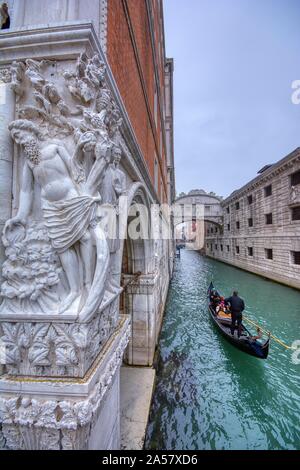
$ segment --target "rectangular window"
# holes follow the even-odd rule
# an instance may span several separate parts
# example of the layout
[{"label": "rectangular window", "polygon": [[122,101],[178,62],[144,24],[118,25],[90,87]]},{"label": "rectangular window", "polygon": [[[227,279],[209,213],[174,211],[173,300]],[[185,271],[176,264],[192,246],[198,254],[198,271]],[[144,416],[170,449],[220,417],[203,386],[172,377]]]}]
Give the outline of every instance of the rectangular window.
[{"label": "rectangular window", "polygon": [[291,175],[291,186],[295,186],[300,184],[300,170],[296,172]]},{"label": "rectangular window", "polygon": [[227,245],[227,252],[230,252],[230,247],[231,246]]},{"label": "rectangular window", "polygon": [[268,197],[272,195],[272,185],[270,185],[264,188],[264,193],[265,197]]},{"label": "rectangular window", "polygon": [[297,207],[293,208],[292,209],[292,220],[300,220],[300,206]]},{"label": "rectangular window", "polygon": [[218,233],[218,228],[216,226],[215,231],[215,233]]},{"label": "rectangular window", "polygon": [[272,213],[268,213],[270,214],[265,214],[265,222],[267,225],[271,225],[273,222]]},{"label": "rectangular window", "polygon": [[[157,123],[158,107],[158,97],[156,85],[153,86],[155,86],[154,99],[154,107],[153,111],[154,115],[154,119],[156,127],[157,127]],[[154,78],[154,83],[155,81],[155,76]]]},{"label": "rectangular window", "polygon": [[293,264],[300,265],[300,251],[293,251],[292,254],[292,260]]},{"label": "rectangular window", "polygon": [[236,253],[239,254],[240,253],[240,249],[239,246],[236,246]]},{"label": "rectangular window", "polygon": [[223,244],[220,245],[221,252],[223,252]]},{"label": "rectangular window", "polygon": [[248,205],[251,205],[253,202],[253,197],[254,196],[250,195],[247,197]]},{"label": "rectangular window", "polygon": [[253,255],[253,247],[248,247],[248,256],[252,257]]},{"label": "rectangular window", "polygon": [[213,226],[211,229],[211,233],[213,233]]},{"label": "rectangular window", "polygon": [[265,255],[266,259],[273,260],[273,250],[271,249],[265,249]]},{"label": "rectangular window", "polygon": [[226,209],[227,215],[228,213],[229,215],[230,211],[229,205]]},{"label": "rectangular window", "polygon": [[154,163],[154,186],[157,193],[158,190],[158,163],[157,158],[155,158]]},{"label": "rectangular window", "polygon": [[249,227],[253,227],[253,218],[249,218],[248,221],[248,225]]},{"label": "rectangular window", "polygon": [[240,228],[240,222],[238,221],[237,220],[236,225],[237,230],[241,229]]},{"label": "rectangular window", "polygon": [[240,203],[238,202],[236,202],[235,207],[236,210],[239,210],[240,208]]},{"label": "rectangular window", "polygon": [[211,251],[213,251],[213,247],[212,243],[210,247]]},{"label": "rectangular window", "polygon": [[218,246],[219,245],[215,244],[215,250],[218,250]]},{"label": "rectangular window", "polygon": [[230,224],[227,224],[227,230],[230,231]]}]

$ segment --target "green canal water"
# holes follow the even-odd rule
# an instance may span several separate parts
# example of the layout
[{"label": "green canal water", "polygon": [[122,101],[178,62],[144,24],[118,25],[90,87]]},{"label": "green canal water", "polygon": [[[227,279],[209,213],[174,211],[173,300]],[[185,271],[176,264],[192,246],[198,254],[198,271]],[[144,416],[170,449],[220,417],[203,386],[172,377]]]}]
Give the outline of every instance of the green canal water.
[{"label": "green canal water", "polygon": [[296,291],[227,265],[201,256],[193,251],[181,250],[181,260],[176,260],[174,275],[171,283],[159,348],[157,378],[146,439],[146,449],[188,450],[221,449],[300,449],[300,396],[299,379],[300,365],[292,363],[292,353],[272,341],[268,358],[264,361],[247,355],[231,346],[218,332],[208,316],[206,304],[206,290],[211,279],[222,293],[228,296],[235,287],[245,301],[248,315],[289,345],[300,337],[300,293]]}]

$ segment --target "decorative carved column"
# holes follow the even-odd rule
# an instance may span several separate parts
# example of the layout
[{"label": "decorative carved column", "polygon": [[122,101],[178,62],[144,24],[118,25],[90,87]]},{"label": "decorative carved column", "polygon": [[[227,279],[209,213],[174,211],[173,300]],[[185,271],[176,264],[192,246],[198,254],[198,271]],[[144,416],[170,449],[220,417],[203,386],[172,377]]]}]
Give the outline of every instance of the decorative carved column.
[{"label": "decorative carved column", "polygon": [[[130,334],[129,318],[119,316],[119,302],[120,288],[106,289],[110,284],[110,247],[102,224],[103,208],[101,204],[100,183],[110,170],[112,181],[123,179],[118,164],[123,152],[119,149],[117,165],[111,160],[119,147],[118,131],[122,123],[119,108],[108,85],[106,66],[99,54],[99,47],[93,30],[86,25],[67,26],[64,31],[54,28],[53,35],[48,31],[27,31],[0,35],[0,51],[3,46],[1,77],[6,84],[5,112],[1,124],[1,154],[0,167],[5,185],[1,184],[1,219],[5,257],[2,266],[0,317],[0,345],[4,364],[0,381],[0,445],[10,449],[74,449],[119,448],[119,371]],[[117,202],[119,188],[113,184],[109,188]],[[61,43],[60,37],[69,35],[77,41]],[[14,209],[11,214],[12,194],[14,198]]]}]

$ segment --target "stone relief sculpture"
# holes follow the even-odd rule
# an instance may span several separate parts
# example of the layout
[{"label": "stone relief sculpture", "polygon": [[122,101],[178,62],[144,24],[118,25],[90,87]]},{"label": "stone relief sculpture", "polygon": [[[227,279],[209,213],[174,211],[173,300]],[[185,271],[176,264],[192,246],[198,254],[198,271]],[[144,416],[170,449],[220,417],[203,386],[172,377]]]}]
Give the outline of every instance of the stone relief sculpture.
[{"label": "stone relief sculpture", "polygon": [[126,177],[124,172],[120,169],[119,165],[121,157],[121,150],[118,146],[114,146],[112,150],[112,162],[105,173],[100,186],[100,192],[103,204],[104,204],[103,209],[104,217],[107,223],[105,228],[111,256],[110,274],[108,278],[106,286],[108,291],[114,293],[118,291],[119,287],[119,283],[114,278],[115,264],[115,253],[120,249],[119,234],[119,198],[126,193]]},{"label": "stone relief sculpture", "polygon": [[292,186],[291,189],[290,194],[290,198],[291,204],[299,203],[300,201],[300,187],[298,186]]},{"label": "stone relief sculpture", "polygon": [[19,148],[16,166],[19,175],[18,208],[13,217],[5,223],[3,238],[7,259],[3,266],[4,281],[1,287],[2,302],[0,313],[50,314],[77,313],[81,319],[89,318],[97,311],[103,298],[109,265],[110,253],[116,249],[109,246],[106,234],[99,223],[102,218],[101,203],[109,203],[116,207],[119,196],[126,191],[126,177],[119,167],[121,152],[116,143],[116,135],[121,124],[120,113],[104,81],[105,67],[97,55],[92,58],[83,53],[79,58],[74,71],[60,71],[55,62],[30,60],[12,65],[12,86],[17,96],[17,106],[18,118],[9,125],[10,135]]}]

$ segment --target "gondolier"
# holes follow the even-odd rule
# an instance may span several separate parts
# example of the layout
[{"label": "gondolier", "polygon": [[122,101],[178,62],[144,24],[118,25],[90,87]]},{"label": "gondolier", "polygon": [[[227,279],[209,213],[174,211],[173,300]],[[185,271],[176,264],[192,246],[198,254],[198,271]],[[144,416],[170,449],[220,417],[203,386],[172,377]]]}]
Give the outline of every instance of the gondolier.
[{"label": "gondolier", "polygon": [[[244,352],[258,358],[265,359],[268,357],[270,342],[270,334],[266,340],[262,339],[261,331],[256,334],[258,335],[253,335],[245,326],[242,322],[242,313],[245,307],[244,301],[239,297],[237,292],[234,292],[233,295],[225,300],[231,306],[233,313],[234,321],[231,321],[231,317],[227,312],[225,313],[217,308],[215,308],[211,300],[211,295],[217,295],[220,299],[223,295],[217,290],[215,288],[212,282],[211,282],[208,288],[207,293],[208,309],[212,320],[224,337],[234,346]],[[238,325],[239,335],[231,334],[235,327],[236,322]]]},{"label": "gondolier", "polygon": [[240,338],[242,329],[241,324],[242,326],[242,313],[245,308],[245,304],[243,299],[238,296],[238,293],[235,289],[232,296],[225,299],[225,304],[230,304],[231,312],[231,334],[234,335],[235,326],[237,323],[238,334],[238,338]]}]

